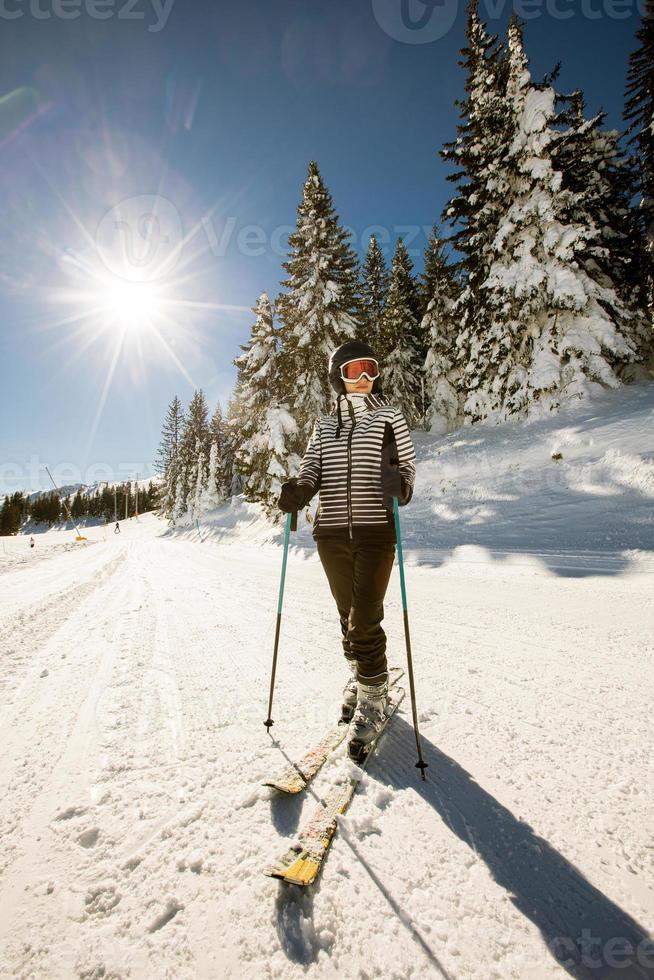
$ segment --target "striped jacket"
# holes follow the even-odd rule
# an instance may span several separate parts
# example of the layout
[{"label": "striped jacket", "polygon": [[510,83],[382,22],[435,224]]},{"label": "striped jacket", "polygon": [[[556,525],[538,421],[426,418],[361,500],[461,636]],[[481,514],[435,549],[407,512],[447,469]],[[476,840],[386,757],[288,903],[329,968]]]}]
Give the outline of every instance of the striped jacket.
[{"label": "striped jacket", "polygon": [[394,514],[384,507],[381,472],[382,449],[394,440],[397,447],[397,458],[406,504],[411,499],[415,477],[415,452],[406,422],[400,409],[392,406],[382,397],[374,394],[348,396],[341,394],[332,413],[316,420],[297,478],[298,485],[306,487],[306,503],[319,491],[319,505],[313,528],[313,538],[342,537],[346,540],[396,542]]}]

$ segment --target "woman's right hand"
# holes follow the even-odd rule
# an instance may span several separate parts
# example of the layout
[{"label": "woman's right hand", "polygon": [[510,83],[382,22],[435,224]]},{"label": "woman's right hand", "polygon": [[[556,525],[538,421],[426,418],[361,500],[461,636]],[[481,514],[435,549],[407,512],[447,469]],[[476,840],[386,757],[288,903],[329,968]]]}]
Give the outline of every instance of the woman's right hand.
[{"label": "woman's right hand", "polygon": [[295,476],[282,484],[281,491],[278,501],[278,505],[281,510],[286,513],[299,511],[305,503],[306,496],[304,487],[299,485]]}]

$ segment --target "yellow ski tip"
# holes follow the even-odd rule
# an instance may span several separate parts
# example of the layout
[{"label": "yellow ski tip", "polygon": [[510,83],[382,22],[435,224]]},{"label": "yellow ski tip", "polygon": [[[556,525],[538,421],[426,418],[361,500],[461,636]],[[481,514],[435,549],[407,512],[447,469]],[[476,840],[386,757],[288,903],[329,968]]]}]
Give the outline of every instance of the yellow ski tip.
[{"label": "yellow ski tip", "polygon": [[265,872],[266,875],[277,878],[288,883],[306,887],[315,881],[320,869],[320,861],[308,856],[306,852],[300,852],[297,858],[288,865],[279,865],[268,868]]},{"label": "yellow ski tip", "polygon": [[320,862],[301,854],[296,861],[287,869],[284,875],[284,880],[291,883],[303,886],[310,885],[316,879],[320,866]]}]

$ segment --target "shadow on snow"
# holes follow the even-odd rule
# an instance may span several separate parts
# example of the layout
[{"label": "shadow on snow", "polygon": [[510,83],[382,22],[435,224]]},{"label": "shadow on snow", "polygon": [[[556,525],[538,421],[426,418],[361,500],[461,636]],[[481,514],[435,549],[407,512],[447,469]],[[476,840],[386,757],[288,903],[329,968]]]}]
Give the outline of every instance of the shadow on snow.
[{"label": "shadow on snow", "polygon": [[[551,957],[571,976],[585,980],[654,978],[654,943],[643,927],[584,877],[565,857],[478,784],[466,770],[422,736],[423,754],[429,765],[426,781],[421,781],[415,768],[415,741],[412,726],[399,716],[389,731],[379,757],[371,765],[371,776],[378,772],[380,780],[398,790],[411,788],[436,811],[449,829],[485,863],[496,883],[505,889],[516,908],[540,930],[544,943],[543,955]],[[305,965],[315,961],[321,949],[329,950],[320,936],[320,926],[314,922],[313,899],[320,887],[320,878],[314,887],[303,890],[281,883],[276,901],[277,929],[283,950],[290,960]],[[341,827],[335,846],[347,845],[431,964],[443,977],[449,976],[428,941],[358,850],[356,841]]]}]

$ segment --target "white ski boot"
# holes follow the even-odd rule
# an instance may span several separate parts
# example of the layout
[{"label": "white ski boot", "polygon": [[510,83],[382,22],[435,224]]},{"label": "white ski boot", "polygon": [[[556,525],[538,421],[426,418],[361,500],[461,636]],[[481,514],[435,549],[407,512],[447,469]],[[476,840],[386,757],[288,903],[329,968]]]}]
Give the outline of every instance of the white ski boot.
[{"label": "white ski boot", "polygon": [[351,671],[351,676],[346,685],[343,691],[342,702],[342,713],[341,718],[343,722],[350,723],[357,705],[358,697],[358,692],[357,669],[356,662],[347,660]]},{"label": "white ski boot", "polygon": [[356,761],[360,761],[367,753],[371,744],[377,737],[384,726],[386,719],[386,709],[388,702],[388,680],[375,684],[358,683],[358,700],[352,721],[348,746],[348,754]]}]

